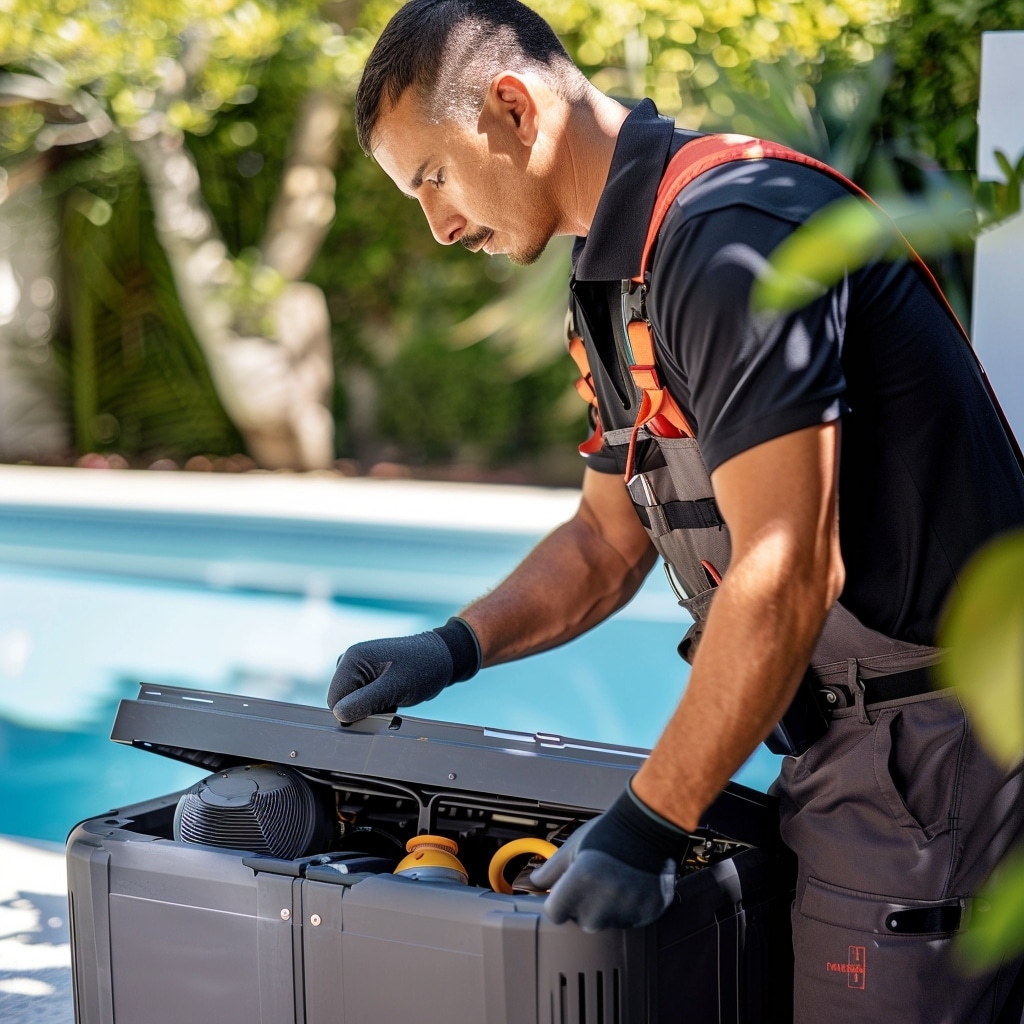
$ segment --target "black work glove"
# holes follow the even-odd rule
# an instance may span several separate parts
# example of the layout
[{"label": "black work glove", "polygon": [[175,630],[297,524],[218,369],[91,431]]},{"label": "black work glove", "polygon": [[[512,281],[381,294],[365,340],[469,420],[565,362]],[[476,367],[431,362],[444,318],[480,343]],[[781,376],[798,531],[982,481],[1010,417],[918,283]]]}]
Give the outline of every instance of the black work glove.
[{"label": "black work glove", "polygon": [[584,932],[593,933],[610,927],[639,927],[651,923],[667,909],[673,900],[678,859],[685,854],[688,834],[647,807],[628,787],[603,814],[578,829],[555,855],[532,872],[531,885],[552,889],[544,904],[544,914],[556,924],[574,919]]},{"label": "black work glove", "polygon": [[392,712],[400,706],[411,706],[430,699],[451,683],[468,680],[479,671],[482,660],[479,645],[470,625],[454,616],[444,626],[416,635],[367,641],[353,645],[340,657],[329,688],[327,703],[339,721],[346,725],[373,714]]}]

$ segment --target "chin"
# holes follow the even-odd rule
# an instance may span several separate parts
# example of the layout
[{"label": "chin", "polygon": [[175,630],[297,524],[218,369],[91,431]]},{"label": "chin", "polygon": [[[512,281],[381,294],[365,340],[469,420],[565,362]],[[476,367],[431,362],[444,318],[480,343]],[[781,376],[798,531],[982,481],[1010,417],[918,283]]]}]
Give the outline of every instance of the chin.
[{"label": "chin", "polygon": [[510,262],[518,266],[528,266],[537,262],[545,250],[550,237],[548,236],[538,243],[533,244],[532,246],[514,250],[509,250],[506,255]]}]

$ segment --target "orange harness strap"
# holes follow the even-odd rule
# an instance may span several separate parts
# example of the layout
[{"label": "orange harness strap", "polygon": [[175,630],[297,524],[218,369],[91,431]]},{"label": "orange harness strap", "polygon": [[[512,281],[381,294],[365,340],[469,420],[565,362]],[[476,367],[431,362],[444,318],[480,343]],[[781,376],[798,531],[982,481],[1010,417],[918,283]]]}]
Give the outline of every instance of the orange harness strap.
[{"label": "orange harness strap", "polygon": [[579,451],[583,454],[593,454],[599,451],[603,444],[603,431],[600,420],[596,392],[593,385],[593,377],[583,340],[573,326],[567,331],[569,352],[581,374],[575,382],[575,387],[578,393],[593,409],[595,426],[594,431],[587,441],[579,445]]},{"label": "orange harness strap", "polygon": [[[823,172],[878,208],[877,204],[860,188],[840,173],[822,162],[777,143],[739,135],[720,134],[703,136],[684,145],[669,162],[658,191],[638,274],[630,279],[632,290],[641,289],[640,312],[626,325],[635,363],[629,368],[633,382],[643,395],[631,436],[625,476],[628,481],[632,474],[636,440],[641,427],[658,436],[695,436],[692,428],[670,394],[661,384],[656,367],[653,332],[643,308],[642,295],[645,290],[651,253],[664,217],[683,188],[703,173],[728,162],[747,160],[778,159],[803,164]],[[908,250],[970,347],[968,336],[928,267],[904,238]]]},{"label": "orange harness strap", "polygon": [[[806,165],[828,175],[856,195],[878,207],[868,194],[836,170],[818,160],[774,142],[733,134],[704,135],[685,144],[670,161],[660,184],[646,238],[639,273],[630,279],[630,291],[640,290],[640,300],[626,330],[634,360],[628,371],[641,394],[641,401],[631,435],[625,476],[628,481],[632,475],[636,441],[642,426],[655,436],[694,437],[694,432],[684,413],[660,381],[656,364],[653,332],[644,308],[643,297],[646,291],[651,253],[664,218],[679,194],[688,184],[706,172],[725,163],[746,160],[778,159]],[[592,377],[582,339],[574,331],[570,336],[570,350],[583,376],[576,386],[580,394],[596,408],[597,403]],[[968,335],[929,269],[907,240],[900,235],[907,249],[974,354]],[[600,421],[595,433],[580,449],[585,452],[597,451],[601,443]],[[992,394],[987,377],[981,369],[986,385]]]}]

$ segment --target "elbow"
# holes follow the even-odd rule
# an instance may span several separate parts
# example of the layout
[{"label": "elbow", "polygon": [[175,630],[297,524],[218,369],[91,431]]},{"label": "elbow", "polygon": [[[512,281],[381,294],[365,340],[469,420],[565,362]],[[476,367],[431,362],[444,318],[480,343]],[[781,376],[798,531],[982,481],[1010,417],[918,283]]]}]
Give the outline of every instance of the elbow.
[{"label": "elbow", "polygon": [[826,578],[825,611],[826,615],[840,597],[845,585],[846,576],[845,565],[840,554],[836,551],[834,555],[830,560]]}]

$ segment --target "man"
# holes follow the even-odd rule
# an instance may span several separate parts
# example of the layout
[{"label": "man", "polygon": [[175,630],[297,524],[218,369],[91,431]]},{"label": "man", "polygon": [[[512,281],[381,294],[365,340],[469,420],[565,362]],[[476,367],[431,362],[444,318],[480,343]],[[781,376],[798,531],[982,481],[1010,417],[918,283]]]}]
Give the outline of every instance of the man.
[{"label": "man", "polygon": [[[554,647],[595,626],[631,598],[660,552],[672,563],[699,626],[686,641],[693,658],[689,685],[657,744],[625,793],[534,875],[547,887],[546,913],[589,929],[647,924],[669,906],[681,839],[810,680],[836,707],[827,733],[799,757],[787,758],[778,784],[784,835],[800,859],[794,927],[797,1020],[995,1021],[1019,966],[970,982],[953,975],[945,958],[952,935],[967,922],[972,894],[1021,827],[1020,772],[1004,776],[978,750],[955,697],[930,689],[940,609],[968,556],[987,539],[1024,521],[1024,479],[972,357],[951,316],[909,261],[857,269],[801,311],[775,315],[753,311],[749,294],[771,251],[811,214],[846,191],[815,169],[771,159],[724,165],[701,176],[675,199],[659,233],[644,310],[653,327],[657,369],[700,447],[682,431],[632,430],[640,395],[628,377],[620,284],[637,273],[659,182],[672,155],[696,141],[644,102],[631,111],[591,87],[542,20],[515,0],[411,0],[387,26],[368,61],[355,103],[360,143],[404,193],[419,201],[436,240],[529,264],[556,233],[577,235],[571,280],[573,319],[585,345],[601,423],[588,443],[579,509],[492,592],[431,633],[357,644],[341,657],[327,700],[342,723],[423,700],[491,665]],[[847,965],[853,947],[868,959],[852,986]]]}]

